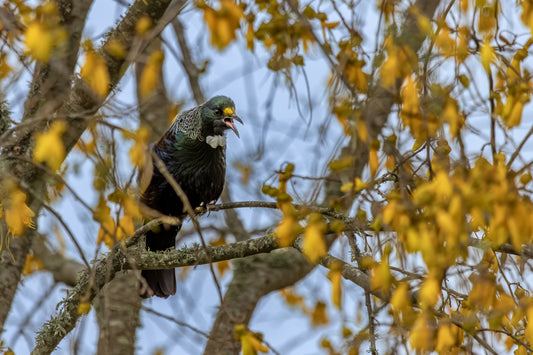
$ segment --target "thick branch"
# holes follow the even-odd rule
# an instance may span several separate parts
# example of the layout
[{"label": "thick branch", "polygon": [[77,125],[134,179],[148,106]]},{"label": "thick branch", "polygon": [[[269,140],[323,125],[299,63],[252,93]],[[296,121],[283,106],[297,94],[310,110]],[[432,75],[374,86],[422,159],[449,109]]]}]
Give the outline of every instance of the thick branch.
[{"label": "thick branch", "polygon": [[[10,242],[8,247],[4,246],[0,252],[0,335],[3,331],[3,326],[11,308],[11,303],[16,292],[31,242],[29,235],[35,233],[33,230],[24,237],[13,238]],[[5,223],[0,223],[0,238],[7,236]]]},{"label": "thick branch", "polygon": [[135,269],[159,269],[198,265],[244,257],[261,253],[267,253],[277,248],[276,238],[271,234],[261,238],[215,247],[203,247],[197,246],[161,253],[150,252],[144,249],[129,249],[125,252],[120,245],[115,246],[108,256],[97,262],[94,268],[94,276],[90,276],[88,269],[81,273],[78,283],[63,302],[61,302],[61,309],[58,314],[42,327],[37,338],[37,343],[32,354],[48,354],[52,352],[63,338],[74,328],[79,317],[78,307],[82,301],[86,303],[91,302],[102,287],[113,278],[118,271],[130,268]]},{"label": "thick branch", "polygon": [[128,251],[128,255],[135,264],[135,268],[142,269],[153,269],[172,268],[205,264],[234,259],[241,258],[262,253],[268,253],[278,248],[277,241],[274,235],[271,234],[264,237],[237,242],[215,247],[208,246],[204,247],[198,245],[191,248],[184,248],[161,253],[157,253],[143,250]]},{"label": "thick branch", "polygon": [[31,247],[34,254],[43,264],[45,270],[49,271],[53,276],[55,281],[64,283],[69,286],[75,286],[79,272],[85,269],[84,265],[74,260],[65,257],[57,252],[51,251],[45,242],[43,236],[37,236],[33,239]]},{"label": "thick branch", "polygon": [[316,266],[308,262],[302,254],[294,249],[290,248],[274,253],[257,255],[244,259],[235,261],[234,276],[227,290],[223,301],[211,331],[210,338],[205,348],[204,355],[216,354],[221,355],[231,355],[240,353],[240,343],[232,336],[235,325],[241,324],[248,325],[256,306],[260,299],[269,293],[292,285],[304,277]]},{"label": "thick branch", "polygon": [[95,302],[95,309],[100,330],[98,342],[98,354],[104,354],[109,355],[114,354],[121,355],[134,354],[136,342],[136,330],[139,324],[139,313],[141,306],[142,300],[138,294],[139,281],[135,272],[120,272],[112,281],[106,284],[99,296]]}]

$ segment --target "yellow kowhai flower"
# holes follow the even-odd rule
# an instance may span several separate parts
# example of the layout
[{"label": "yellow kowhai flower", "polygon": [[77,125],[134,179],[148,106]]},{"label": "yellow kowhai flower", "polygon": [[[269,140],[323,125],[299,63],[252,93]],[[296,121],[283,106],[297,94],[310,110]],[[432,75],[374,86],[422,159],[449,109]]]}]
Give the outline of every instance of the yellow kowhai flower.
[{"label": "yellow kowhai flower", "polygon": [[15,236],[19,236],[23,235],[26,227],[35,228],[35,226],[32,219],[35,215],[33,211],[26,205],[26,194],[18,189],[16,189],[11,192],[11,200],[8,208],[4,208],[5,215],[5,219],[10,233]]},{"label": "yellow kowhai flower", "polygon": [[41,133],[36,136],[36,141],[33,158],[36,163],[46,163],[51,169],[56,170],[60,169],[62,163],[66,155],[65,149],[61,137],[67,128],[63,121],[55,121],[47,132]]}]

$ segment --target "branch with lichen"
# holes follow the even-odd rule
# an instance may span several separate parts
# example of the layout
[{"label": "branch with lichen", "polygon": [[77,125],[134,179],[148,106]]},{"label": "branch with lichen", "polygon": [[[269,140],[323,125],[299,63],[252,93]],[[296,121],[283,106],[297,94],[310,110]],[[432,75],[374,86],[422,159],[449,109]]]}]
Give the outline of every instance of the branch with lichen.
[{"label": "branch with lichen", "polygon": [[91,271],[86,269],[80,274],[77,285],[68,293],[66,298],[59,305],[60,309],[57,315],[48,321],[39,332],[36,345],[31,354],[48,354],[52,352],[63,338],[74,328],[80,316],[79,307],[81,303],[90,303],[102,287],[113,278],[118,271],[128,269],[157,269],[199,265],[245,257],[262,253],[267,253],[278,248],[276,238],[270,234],[261,238],[248,240],[215,247],[201,247],[197,245],[191,247],[160,253],[151,252],[142,248],[134,248],[124,249],[121,244],[116,245],[108,255],[96,262],[92,277]]}]

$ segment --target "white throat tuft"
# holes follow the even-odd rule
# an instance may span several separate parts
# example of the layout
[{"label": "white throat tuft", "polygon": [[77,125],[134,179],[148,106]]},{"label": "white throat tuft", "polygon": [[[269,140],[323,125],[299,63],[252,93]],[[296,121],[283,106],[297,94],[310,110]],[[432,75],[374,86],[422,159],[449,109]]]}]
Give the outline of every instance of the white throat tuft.
[{"label": "white throat tuft", "polygon": [[214,136],[207,136],[206,139],[206,143],[212,147],[214,149],[220,146],[220,147],[224,147],[226,144],[226,140],[224,136],[220,135],[216,135]]}]

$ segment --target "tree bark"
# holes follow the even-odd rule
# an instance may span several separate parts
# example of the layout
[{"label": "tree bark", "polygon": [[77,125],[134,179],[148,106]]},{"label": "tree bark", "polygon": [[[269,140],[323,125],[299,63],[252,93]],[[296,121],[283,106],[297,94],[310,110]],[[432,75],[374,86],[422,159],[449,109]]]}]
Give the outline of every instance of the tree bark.
[{"label": "tree bark", "polygon": [[141,307],[142,300],[138,294],[139,281],[135,271],[125,271],[117,274],[116,277],[103,288],[95,302],[95,309],[100,330],[98,342],[98,354],[112,355],[113,354],[121,355],[134,354],[136,341],[136,331],[139,324],[139,314]]},{"label": "tree bark", "polygon": [[10,310],[13,299],[16,292],[25,262],[30,246],[32,237],[35,232],[31,230],[31,232],[22,237],[12,238],[8,246],[10,247],[4,246],[0,252],[0,335],[3,331],[3,325],[4,325]]},{"label": "tree bark", "polygon": [[307,275],[315,266],[307,261],[301,253],[293,248],[280,250],[274,253],[257,255],[234,261],[235,268],[233,278],[227,289],[223,302],[217,314],[204,354],[209,355],[213,354],[222,355],[239,354],[241,349],[239,341],[234,338],[233,331],[238,324],[248,325],[257,304],[262,297],[273,291],[292,285]]}]

